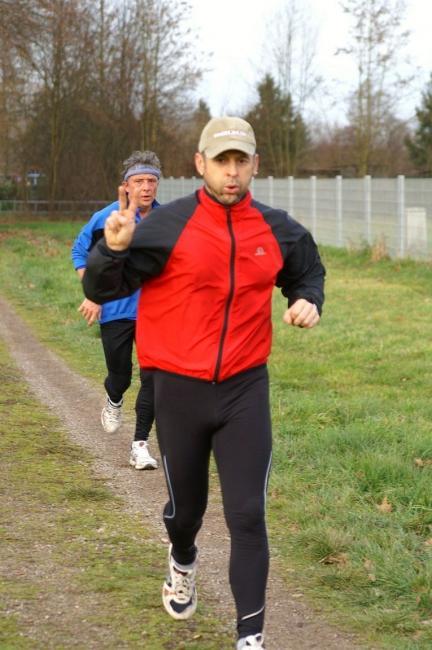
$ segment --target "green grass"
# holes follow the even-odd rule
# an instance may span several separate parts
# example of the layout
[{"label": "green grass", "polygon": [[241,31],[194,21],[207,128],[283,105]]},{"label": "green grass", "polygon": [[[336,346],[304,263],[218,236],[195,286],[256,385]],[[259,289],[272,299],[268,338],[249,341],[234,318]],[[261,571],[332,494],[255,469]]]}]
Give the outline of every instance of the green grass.
[{"label": "green grass", "polygon": [[[268,509],[272,549],[289,584],[301,588],[308,600],[339,624],[360,632],[374,647],[404,649],[432,647],[432,543],[432,412],[431,333],[432,311],[432,266],[405,261],[371,261],[370,250],[349,253],[325,248],[324,257],[328,273],[326,307],[321,325],[312,332],[285,327],[281,320],[285,302],[275,293],[274,316],[274,346],[271,361],[272,396],[275,448]],[[75,311],[83,296],[69,260],[69,248],[80,224],[41,223],[0,226],[1,247],[0,285],[41,339],[59,353],[76,369],[100,383],[104,368],[97,328],[89,328]],[[385,512],[384,504],[389,503],[392,511]]]},{"label": "green grass", "polygon": [[99,381],[104,368],[104,361],[101,353],[100,335],[98,326],[87,327],[86,321],[76,312],[83,298],[80,281],[72,266],[70,255],[70,247],[82,224],[78,223],[36,222],[10,226],[0,223],[0,243],[2,250],[1,272],[3,293],[12,300],[22,315],[35,324],[41,340],[56,349],[73,368],[82,370],[85,375]]},{"label": "green grass", "polygon": [[[430,357],[430,325],[432,317],[431,285],[432,269],[425,265],[384,260],[372,265],[367,251],[354,254],[326,249],[324,256],[328,272],[326,309],[321,327],[309,332],[285,329],[278,318],[283,308],[279,297],[275,297],[276,332],[272,359],[273,405],[276,446],[270,513],[273,541],[287,566],[295,569],[295,578],[322,607],[337,611],[334,617],[368,633],[368,638],[390,648],[426,648],[432,645],[432,546],[427,543],[432,537],[432,463],[432,415]],[[383,512],[379,507],[385,498],[391,505],[391,512]]]},{"label": "green grass", "polygon": [[[89,638],[100,647],[109,649],[143,647],[153,650],[187,648],[214,650],[231,647],[232,640],[219,622],[213,619],[203,603],[193,622],[169,623],[160,603],[161,578],[167,569],[163,546],[153,543],[141,518],[125,514],[123,504],[91,470],[91,458],[81,449],[69,443],[59,424],[29,393],[2,345],[0,345],[0,371],[2,378],[0,436],[0,491],[2,495],[1,537],[5,564],[0,581],[0,647],[14,649],[88,647]],[[35,627],[34,619],[41,615],[42,606],[43,620]],[[71,605],[77,609],[77,614],[67,615]]]}]

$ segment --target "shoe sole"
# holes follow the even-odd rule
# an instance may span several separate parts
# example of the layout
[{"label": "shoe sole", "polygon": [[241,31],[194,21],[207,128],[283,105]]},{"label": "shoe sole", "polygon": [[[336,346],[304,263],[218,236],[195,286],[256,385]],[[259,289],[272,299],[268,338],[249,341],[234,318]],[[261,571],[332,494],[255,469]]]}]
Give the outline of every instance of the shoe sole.
[{"label": "shoe sole", "polygon": [[154,465],[150,463],[148,463],[144,465],[140,465],[136,464],[133,460],[129,460],[129,464],[137,470],[146,470],[144,469],[153,470],[158,469],[158,464]]}]

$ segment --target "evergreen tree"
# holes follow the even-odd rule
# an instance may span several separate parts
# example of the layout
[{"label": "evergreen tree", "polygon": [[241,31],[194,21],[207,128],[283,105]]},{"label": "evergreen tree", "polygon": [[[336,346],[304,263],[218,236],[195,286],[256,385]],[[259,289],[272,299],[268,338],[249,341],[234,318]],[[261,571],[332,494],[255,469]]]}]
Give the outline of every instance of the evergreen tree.
[{"label": "evergreen tree", "polygon": [[422,99],[421,106],[416,109],[416,114],[418,125],[413,138],[407,138],[406,142],[411,160],[419,171],[425,175],[432,175],[432,73],[425,91],[422,95]]},{"label": "evergreen tree", "polygon": [[307,140],[306,128],[300,114],[295,111],[290,94],[284,94],[276,84],[272,76],[268,73],[257,87],[259,98],[255,106],[250,110],[245,119],[251,123],[256,134],[260,156],[260,169],[264,175],[272,175],[278,177],[283,177],[296,174]]}]

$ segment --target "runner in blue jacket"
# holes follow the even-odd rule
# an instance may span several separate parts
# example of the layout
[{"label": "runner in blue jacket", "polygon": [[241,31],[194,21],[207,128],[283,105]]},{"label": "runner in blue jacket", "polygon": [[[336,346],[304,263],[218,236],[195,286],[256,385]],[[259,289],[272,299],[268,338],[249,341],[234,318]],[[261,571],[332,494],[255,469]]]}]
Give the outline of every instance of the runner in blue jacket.
[{"label": "runner in blue jacket", "polygon": [[[135,338],[135,323],[140,290],[132,295],[100,305],[86,299],[80,304],[79,311],[90,325],[99,320],[102,341],[108,373],[105,379],[106,401],[101,413],[102,428],[109,433],[114,433],[121,426],[123,395],[131,384],[133,343]],[[122,182],[126,195],[131,192],[138,193],[139,199],[135,220],[137,224],[159,205],[156,197],[161,171],[159,158],[151,151],[136,151],[123,163]],[[141,370],[141,384],[135,404],[136,418],[135,434],[130,453],[130,464],[137,469],[156,469],[159,463],[150,453],[148,446],[148,436],[154,420],[153,376],[149,371]],[[75,269],[81,279],[84,275],[90,250],[103,235],[105,222],[113,210],[119,210],[119,202],[115,201],[94,214],[75,239],[72,249],[72,258]]]}]

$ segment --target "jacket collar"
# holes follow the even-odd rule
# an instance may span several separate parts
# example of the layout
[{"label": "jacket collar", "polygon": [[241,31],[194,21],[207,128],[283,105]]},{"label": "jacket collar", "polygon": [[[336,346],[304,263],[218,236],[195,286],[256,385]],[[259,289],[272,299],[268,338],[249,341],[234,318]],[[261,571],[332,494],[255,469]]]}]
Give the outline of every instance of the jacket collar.
[{"label": "jacket collar", "polygon": [[[139,214],[139,209],[137,209],[135,215],[135,222],[138,223],[141,221],[140,212]],[[155,198],[152,203],[151,210],[155,209],[155,208],[160,206],[160,204]]]}]

